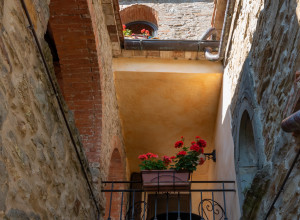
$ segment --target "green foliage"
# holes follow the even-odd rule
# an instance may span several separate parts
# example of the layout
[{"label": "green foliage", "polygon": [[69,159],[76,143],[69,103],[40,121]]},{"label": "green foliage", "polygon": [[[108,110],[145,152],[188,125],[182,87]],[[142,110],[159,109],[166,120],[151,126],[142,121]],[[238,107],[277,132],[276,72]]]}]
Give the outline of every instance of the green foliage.
[{"label": "green foliage", "polygon": [[188,151],[184,147],[183,150],[187,151],[187,153],[188,154],[184,156],[178,155],[177,154],[177,158],[174,160],[175,164],[173,167],[176,171],[187,171],[191,172],[196,171],[197,167],[199,164],[199,157],[198,159],[199,154],[197,152],[193,151]]},{"label": "green foliage", "polygon": [[132,35],[132,31],[129,29],[124,29],[123,31],[123,35],[126,36],[131,36]]},{"label": "green foliage", "polygon": [[174,169],[177,171],[186,171],[191,172],[196,171],[198,165],[202,165],[205,161],[204,149],[202,148],[206,147],[206,141],[202,139],[198,136],[196,136],[195,141],[192,142],[190,147],[184,146],[184,139],[182,136],[180,141],[175,142],[174,147],[180,149],[176,156],[163,156],[163,159],[158,159],[158,155],[148,152],[150,153],[139,155],[138,158],[142,161],[140,165],[141,170],[163,170],[167,169],[170,164],[170,168]]},{"label": "green foliage", "polygon": [[159,159],[153,159],[155,158],[151,159],[150,159],[142,161],[140,165],[139,165],[142,171],[143,170],[163,170],[167,169],[167,167],[163,161]]}]

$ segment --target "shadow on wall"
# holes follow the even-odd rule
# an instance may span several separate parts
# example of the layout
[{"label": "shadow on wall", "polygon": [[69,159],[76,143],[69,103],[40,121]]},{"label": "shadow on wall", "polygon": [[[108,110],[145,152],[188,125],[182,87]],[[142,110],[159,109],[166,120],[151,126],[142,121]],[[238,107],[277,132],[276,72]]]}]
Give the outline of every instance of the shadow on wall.
[{"label": "shadow on wall", "polygon": [[[297,147],[291,135],[283,132],[280,127],[281,121],[293,112],[293,104],[287,107],[289,100],[296,100],[297,89],[294,83],[295,73],[299,64],[300,35],[299,28],[299,18],[296,12],[298,1],[294,0],[290,1],[276,1],[264,0],[264,9],[259,14],[255,31],[252,37],[247,25],[244,35],[245,42],[233,41],[243,34],[237,29],[244,24],[239,20],[241,17],[241,11],[246,7],[244,1],[236,1],[238,15],[234,17],[232,30],[238,30],[231,35],[229,50],[232,54],[225,65],[241,57],[243,53],[235,53],[243,47],[247,49],[247,41],[250,41],[251,47],[239,75],[238,84],[235,90],[231,107],[233,135],[233,139],[238,139],[239,135],[233,129],[239,129],[239,121],[242,119],[235,116],[239,115],[242,116],[239,112],[245,97],[243,94],[247,93],[253,101],[250,107],[254,113],[253,118],[250,117],[253,127],[255,139],[261,143],[256,147],[261,154],[259,159],[261,163],[250,187],[245,194],[245,201],[242,205],[242,219],[264,219],[275,197],[278,192],[283,180],[289,170],[289,165],[283,166],[283,161],[291,162],[296,155],[294,152]],[[293,219],[298,213],[298,208],[293,201],[297,200],[297,189],[292,187],[293,181],[291,180],[284,189],[290,190],[289,195],[283,190],[281,194],[284,198],[285,203],[279,200],[275,205],[276,209],[271,212],[270,219],[277,219],[279,215],[282,219]],[[240,146],[235,141],[235,152]],[[229,72],[234,72],[228,67],[224,67]],[[300,175],[299,170],[295,172],[295,176]],[[241,177],[237,171],[238,179]]]},{"label": "shadow on wall", "polygon": [[160,0],[155,2],[154,0],[119,0],[119,3],[123,5],[129,5],[137,3],[190,3],[201,2],[206,3],[204,2],[210,3],[215,1],[213,0]]}]

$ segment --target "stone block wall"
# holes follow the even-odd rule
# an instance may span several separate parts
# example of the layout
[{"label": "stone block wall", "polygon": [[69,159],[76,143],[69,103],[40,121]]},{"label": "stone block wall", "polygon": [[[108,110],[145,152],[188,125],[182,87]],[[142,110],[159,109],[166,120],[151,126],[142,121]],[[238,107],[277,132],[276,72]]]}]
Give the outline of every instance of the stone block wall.
[{"label": "stone block wall", "polygon": [[[97,213],[93,202],[77,156],[64,122],[45,70],[32,35],[29,29],[27,20],[19,0],[5,0],[0,2],[0,64],[1,68],[0,81],[0,213],[0,219],[96,219]],[[44,39],[44,33],[46,32],[49,15],[49,9],[47,1],[37,1],[25,0],[27,6],[39,39],[46,57],[51,57],[50,51]],[[85,164],[83,152],[78,148],[81,159]],[[74,131],[75,141],[79,143],[79,137]],[[70,122],[72,126],[75,122]],[[87,167],[84,168],[88,172]]]},{"label": "stone block wall", "polygon": [[[299,29],[300,17],[298,0],[286,1],[254,1],[250,2],[238,0],[235,4],[231,30],[229,37],[229,43],[225,61],[224,80],[228,85],[225,94],[227,100],[231,100],[228,111],[230,115],[234,142],[235,142],[234,151],[238,149],[238,134],[241,111],[246,110],[253,113],[251,117],[259,160],[259,169],[250,188],[244,193],[245,199],[242,208],[242,219],[264,219],[276,195],[279,191],[285,177],[299,149],[299,141],[289,133],[285,133],[280,127],[281,121],[292,113],[297,100],[297,95],[299,88],[295,82],[295,73],[299,68],[300,34]],[[299,159],[287,183],[274,206],[268,219],[298,219],[300,215],[298,204],[300,203],[300,191],[299,182],[300,176]]]},{"label": "stone block wall", "polygon": [[195,40],[200,39],[201,35],[209,28],[211,27],[211,23],[214,6],[214,0],[165,0],[161,1],[153,0],[119,0],[121,14],[123,9],[135,4],[144,5],[148,6],[156,11],[158,19],[157,21],[158,25],[158,37],[161,39],[174,39],[191,40]]}]

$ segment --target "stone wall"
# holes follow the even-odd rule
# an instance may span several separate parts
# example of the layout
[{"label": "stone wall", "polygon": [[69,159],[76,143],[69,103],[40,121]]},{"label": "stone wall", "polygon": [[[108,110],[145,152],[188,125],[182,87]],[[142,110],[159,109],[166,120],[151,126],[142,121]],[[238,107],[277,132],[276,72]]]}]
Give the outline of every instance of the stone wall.
[{"label": "stone wall", "polygon": [[[299,149],[299,144],[291,134],[283,132],[280,126],[282,120],[293,112],[299,87],[295,83],[295,73],[299,68],[300,33],[299,28],[300,15],[299,10],[299,1],[249,1],[236,1],[225,62],[224,80],[228,85],[227,90],[223,92],[227,99],[231,99],[231,103],[223,103],[226,113],[226,106],[230,106],[228,113],[231,120],[235,153],[239,142],[238,138],[240,122],[240,117],[244,110],[253,114],[251,118],[259,160],[258,165],[259,169],[250,188],[244,193],[245,201],[241,208],[243,219],[263,219],[270,207]],[[280,195],[269,219],[298,219],[300,215],[298,205],[300,201],[300,191],[299,182],[300,176],[299,159],[286,185]]]},{"label": "stone wall", "polygon": [[[0,64],[1,68],[0,81],[0,204],[0,219],[96,219],[97,212],[85,179],[77,156],[64,122],[55,97],[32,35],[27,27],[28,23],[19,0],[5,0],[0,2]],[[49,61],[51,57],[51,53],[44,39],[44,35],[46,31],[49,15],[48,1],[37,1],[25,0],[44,52]],[[89,173],[83,152],[80,146],[79,136],[76,132],[71,115],[68,115],[79,153],[85,167],[85,171]]]},{"label": "stone wall", "polygon": [[200,39],[201,35],[209,28],[211,27],[211,23],[214,6],[213,0],[165,0],[161,1],[153,0],[119,0],[120,10],[135,4],[145,5],[150,7],[157,11],[158,19],[158,37],[161,39],[174,39],[191,40],[195,40]]}]

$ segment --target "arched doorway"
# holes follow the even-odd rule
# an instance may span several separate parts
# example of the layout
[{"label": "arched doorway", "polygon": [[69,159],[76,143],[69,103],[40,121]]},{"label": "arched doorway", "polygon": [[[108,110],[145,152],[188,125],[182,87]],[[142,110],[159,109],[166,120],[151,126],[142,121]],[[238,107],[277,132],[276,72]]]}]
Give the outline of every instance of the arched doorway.
[{"label": "arched doorway", "polygon": [[[112,195],[109,191],[105,193],[106,200],[105,217],[106,220],[109,216],[109,211],[110,213],[110,218],[113,220],[120,219],[121,203],[122,197],[122,193],[120,192],[114,192]],[[119,149],[114,149],[114,150],[111,157],[108,176],[107,181],[120,181],[124,180],[124,174],[125,176],[124,167],[120,154],[118,150]],[[113,189],[120,189],[122,186],[119,184],[114,184]],[[113,184],[107,184],[105,188],[107,189],[111,189],[112,185]],[[123,201],[123,209],[122,211],[125,216],[125,210],[125,202]],[[125,200],[124,196],[123,200]]]},{"label": "arched doorway", "polygon": [[255,142],[252,124],[251,120],[247,111],[245,110],[242,115],[240,123],[239,133],[238,148],[238,152],[236,160],[237,160],[237,171],[239,182],[239,190],[240,204],[242,205],[244,201],[245,195],[248,190],[251,186],[254,177],[257,172],[258,168],[258,157]]}]

